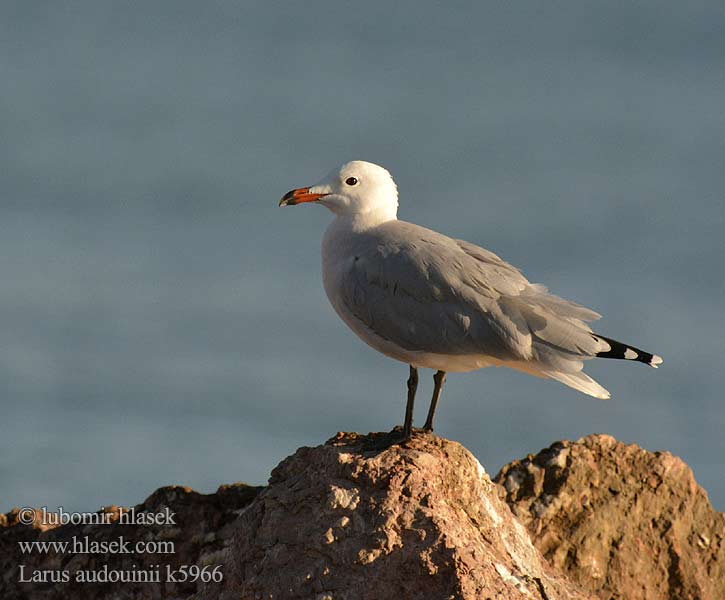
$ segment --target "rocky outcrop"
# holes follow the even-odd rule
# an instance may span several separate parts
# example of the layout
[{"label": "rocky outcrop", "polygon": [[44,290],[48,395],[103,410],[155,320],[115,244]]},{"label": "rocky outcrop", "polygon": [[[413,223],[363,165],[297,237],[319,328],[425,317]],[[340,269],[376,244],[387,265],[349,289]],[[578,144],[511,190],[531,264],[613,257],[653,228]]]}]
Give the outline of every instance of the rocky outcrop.
[{"label": "rocky outcrop", "polygon": [[[322,446],[302,448],[278,465],[264,489],[235,483],[207,496],[182,487],[162,488],[132,510],[113,506],[103,511],[105,522],[41,526],[39,512],[33,524],[23,524],[29,513],[16,510],[0,516],[0,597],[4,600],[186,599],[233,600],[493,599],[722,600],[725,596],[725,516],[713,510],[704,491],[697,485],[689,468],[677,457],[622,444],[608,436],[591,436],[576,442],[558,442],[542,452],[504,467],[493,483],[475,458],[459,444],[420,431],[407,443],[396,432],[385,434],[340,433]],[[122,523],[133,514],[161,515],[161,522]],[[68,547],[27,547],[28,542],[72,544]],[[127,579],[146,572],[150,579]],[[126,541],[127,551],[119,551],[119,540]],[[58,573],[67,573],[68,581],[58,581]],[[78,580],[79,573],[96,581]]]},{"label": "rocky outcrop", "polygon": [[236,540],[229,553],[224,585],[207,589],[204,599],[244,599],[395,600],[424,598],[437,599],[581,599],[589,597],[553,571],[533,546],[524,528],[516,521],[477,459],[460,444],[419,432],[411,441],[391,445],[390,434],[361,435],[343,432],[322,446],[300,449],[274,469],[269,484],[241,515]]},{"label": "rocky outcrop", "polygon": [[666,452],[649,452],[635,445],[626,445],[607,435],[593,435],[574,442],[558,442],[536,455],[507,465],[496,478],[512,511],[527,528],[536,546],[555,568],[604,599],[649,600],[721,600],[725,598],[725,515],[714,511],[704,490],[697,485],[691,470],[682,460]]}]

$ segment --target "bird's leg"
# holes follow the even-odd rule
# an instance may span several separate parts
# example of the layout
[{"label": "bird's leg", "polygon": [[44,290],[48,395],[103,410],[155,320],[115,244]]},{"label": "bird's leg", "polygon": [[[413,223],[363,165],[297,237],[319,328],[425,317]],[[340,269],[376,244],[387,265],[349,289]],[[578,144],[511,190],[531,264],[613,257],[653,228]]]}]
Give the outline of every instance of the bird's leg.
[{"label": "bird's leg", "polygon": [[408,392],[403,431],[405,437],[410,438],[412,433],[413,411],[415,395],[417,390],[418,380],[418,373],[416,368],[410,365],[410,374],[407,383]]},{"label": "bird's leg", "polygon": [[441,394],[442,388],[446,378],[446,372],[439,370],[434,376],[434,389],[428,414],[426,421],[424,425],[424,430],[429,431],[433,431],[433,420],[439,398]]}]

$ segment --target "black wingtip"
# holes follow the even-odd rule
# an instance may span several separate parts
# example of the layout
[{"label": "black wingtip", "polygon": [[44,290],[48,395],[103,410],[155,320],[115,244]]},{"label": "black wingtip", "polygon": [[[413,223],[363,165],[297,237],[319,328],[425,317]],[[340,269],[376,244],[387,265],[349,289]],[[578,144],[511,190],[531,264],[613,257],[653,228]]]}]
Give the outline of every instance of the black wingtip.
[{"label": "black wingtip", "polygon": [[640,349],[617,341],[595,333],[596,338],[604,341],[610,345],[610,349],[596,354],[597,357],[606,358],[628,360],[638,361],[653,367],[657,368],[663,361],[660,356],[644,351]]}]

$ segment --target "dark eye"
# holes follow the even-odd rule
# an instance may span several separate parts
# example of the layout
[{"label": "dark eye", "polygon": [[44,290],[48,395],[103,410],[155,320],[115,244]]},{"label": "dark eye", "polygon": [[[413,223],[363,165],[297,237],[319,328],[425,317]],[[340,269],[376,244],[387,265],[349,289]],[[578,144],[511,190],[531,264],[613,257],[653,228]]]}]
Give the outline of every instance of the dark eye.
[{"label": "dark eye", "polygon": [[356,185],[358,183],[358,179],[354,177],[350,177],[346,179],[345,182],[347,185],[352,186]]}]

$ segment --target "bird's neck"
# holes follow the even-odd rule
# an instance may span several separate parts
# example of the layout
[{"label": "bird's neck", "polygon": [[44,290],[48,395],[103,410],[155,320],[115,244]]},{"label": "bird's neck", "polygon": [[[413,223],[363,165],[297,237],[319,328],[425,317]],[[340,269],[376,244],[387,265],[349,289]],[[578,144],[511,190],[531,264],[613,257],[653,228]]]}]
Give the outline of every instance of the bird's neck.
[{"label": "bird's neck", "polygon": [[397,206],[381,206],[361,213],[347,214],[339,214],[333,222],[332,226],[339,230],[346,230],[360,232],[375,227],[383,223],[393,220],[397,220]]}]

